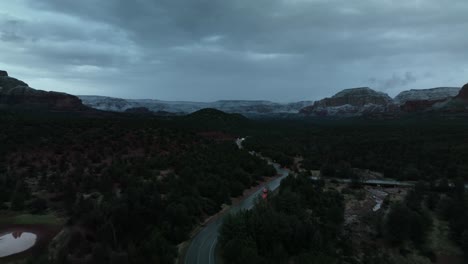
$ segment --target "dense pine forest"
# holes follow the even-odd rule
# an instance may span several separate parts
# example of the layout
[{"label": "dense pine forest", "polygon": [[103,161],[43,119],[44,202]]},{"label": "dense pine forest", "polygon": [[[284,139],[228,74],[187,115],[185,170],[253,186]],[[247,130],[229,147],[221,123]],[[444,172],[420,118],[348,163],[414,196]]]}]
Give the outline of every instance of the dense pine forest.
[{"label": "dense pine forest", "polygon": [[230,198],[241,195],[244,189],[248,189],[266,176],[274,176],[275,170],[264,161],[238,149],[234,142],[234,135],[215,137],[183,129],[171,128],[155,118],[112,118],[108,119],[80,117],[66,118],[59,116],[36,116],[2,113],[0,136],[2,146],[0,150],[0,204],[2,210],[25,213],[40,214],[52,213],[67,219],[61,240],[52,256],[55,263],[72,263],[86,257],[100,263],[146,263],[150,260],[155,263],[172,263],[177,255],[176,245],[189,238],[189,234],[195,226],[220,210],[222,204],[230,204]]},{"label": "dense pine forest", "polygon": [[340,173],[349,168],[357,168],[368,169],[384,173],[385,177],[403,180],[426,180],[430,181],[461,178],[468,181],[468,124],[465,119],[450,119],[425,117],[425,119],[413,118],[381,121],[377,120],[349,119],[328,121],[324,120],[308,121],[285,121],[281,123],[265,122],[263,130],[252,131],[251,135],[257,135],[248,138],[246,146],[273,158],[285,166],[292,166],[294,157],[299,156],[305,158],[302,162],[303,167],[312,170],[321,169],[327,177],[345,177],[346,173]]},{"label": "dense pine forest", "polygon": [[223,256],[227,263],[286,263],[292,258],[295,263],[331,263],[335,262],[346,246],[345,240],[341,232],[341,226],[344,220],[343,211],[344,204],[342,195],[336,191],[323,191],[320,184],[304,177],[295,178],[291,177],[283,180],[278,194],[268,201],[259,200],[254,209],[229,216],[225,221],[220,233],[220,242],[223,252]]},{"label": "dense pine forest", "polygon": [[[463,120],[324,120],[252,120],[207,109],[188,117],[162,117],[119,114],[104,117],[60,114],[0,112],[1,129],[0,134],[0,226],[30,225],[41,229],[44,225],[56,227],[52,237],[26,256],[30,263],[140,263],[174,263],[183,253],[183,245],[206,220],[231,204],[232,198],[241,196],[245,190],[276,174],[276,170],[263,159],[248,152],[252,150],[292,170],[291,176],[282,181],[279,191],[272,192],[267,200],[259,199],[253,209],[228,216],[220,232],[218,254],[228,263],[429,263],[445,255],[437,241],[445,238],[451,243],[453,254],[459,257],[468,252],[468,200],[464,185],[468,177],[468,127]],[[363,186],[362,181],[365,177],[362,171],[374,172],[382,177],[412,182],[416,186],[406,189],[386,189]],[[353,212],[354,208],[372,201],[375,189],[389,193],[378,211]],[[245,137],[244,149],[239,149],[234,142],[237,137]],[[338,183],[335,179],[352,178],[351,184]],[[309,177],[318,172],[322,180],[314,181]]]},{"label": "dense pine forest", "polygon": [[[363,215],[361,224],[373,231],[364,243],[369,245],[351,247],[351,255],[344,248],[341,257],[326,263],[353,263],[357,261],[367,263],[428,263],[437,261],[446,249],[437,249],[437,243],[442,243],[435,233],[448,227],[447,238],[468,255],[468,198],[466,190],[468,179],[468,126],[464,119],[420,118],[381,121],[375,120],[331,120],[285,121],[280,124],[273,122],[265,122],[262,130],[253,131],[245,144],[249,148],[268,156],[285,166],[294,167],[295,162],[299,157],[302,177],[320,176],[329,183],[322,189],[339,189],[349,203],[363,201],[375,191],[388,191],[381,187],[369,187],[365,189],[361,182],[370,179],[393,179],[412,182],[415,186],[386,197],[383,210]],[[313,263],[314,259],[323,257],[312,250],[307,251],[312,254],[304,263]],[[350,185],[344,187],[334,179],[351,178]],[[281,190],[279,195],[269,202],[271,208],[275,208],[277,200],[288,199],[281,196]],[[351,227],[348,231],[345,226],[343,231],[347,234],[360,233]],[[454,259],[448,258],[439,263],[461,263]],[[288,259],[294,258],[295,254],[287,251]],[[399,250],[400,254],[394,254],[390,250]],[[245,218],[249,219],[251,213],[246,213]],[[338,237],[329,241],[340,241]],[[337,257],[334,253],[327,257]],[[255,237],[255,231],[250,234]]]}]

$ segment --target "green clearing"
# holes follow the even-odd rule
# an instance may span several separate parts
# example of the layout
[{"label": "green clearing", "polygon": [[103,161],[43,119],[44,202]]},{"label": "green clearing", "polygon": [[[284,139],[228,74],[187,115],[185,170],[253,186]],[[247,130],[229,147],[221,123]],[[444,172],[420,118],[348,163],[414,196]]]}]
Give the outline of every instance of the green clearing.
[{"label": "green clearing", "polygon": [[22,214],[18,215],[9,215],[5,217],[0,217],[0,224],[11,224],[32,225],[36,224],[45,225],[61,225],[64,223],[64,219],[60,218],[54,214],[39,215],[27,214]]}]

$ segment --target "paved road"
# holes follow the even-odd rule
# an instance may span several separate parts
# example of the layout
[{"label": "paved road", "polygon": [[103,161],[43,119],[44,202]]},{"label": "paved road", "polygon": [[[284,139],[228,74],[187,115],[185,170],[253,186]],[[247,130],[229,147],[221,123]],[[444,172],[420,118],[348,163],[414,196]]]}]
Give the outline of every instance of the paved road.
[{"label": "paved road", "polygon": [[[266,184],[257,190],[256,192],[245,199],[238,205],[231,207],[227,214],[220,217],[216,220],[210,223],[197,234],[191,242],[187,251],[185,259],[185,264],[216,264],[215,250],[218,236],[218,233],[224,218],[228,214],[237,212],[243,209],[250,209],[253,207],[255,199],[260,195],[264,187],[274,190],[278,188],[282,179],[289,175],[289,170],[280,167],[278,164],[272,163],[280,177]],[[370,184],[389,184],[396,185],[409,186],[412,184],[390,180],[383,180],[381,181],[371,180]],[[236,142],[240,149],[242,147],[242,143],[244,139],[238,139]],[[253,151],[251,154],[256,155]],[[344,181],[350,181],[345,179]]]},{"label": "paved road", "polygon": [[[227,214],[237,212],[243,209],[250,209],[253,207],[255,200],[261,193],[264,187],[266,187],[271,190],[277,189],[280,185],[281,180],[289,175],[289,170],[287,169],[281,168],[279,164],[272,163],[280,177],[270,182],[265,184],[254,193],[246,198],[239,204],[230,208],[228,212],[214,221],[210,223],[195,236],[188,248],[185,259],[185,264],[216,264],[215,251],[219,230],[223,221]],[[240,142],[237,144],[241,147]]]}]

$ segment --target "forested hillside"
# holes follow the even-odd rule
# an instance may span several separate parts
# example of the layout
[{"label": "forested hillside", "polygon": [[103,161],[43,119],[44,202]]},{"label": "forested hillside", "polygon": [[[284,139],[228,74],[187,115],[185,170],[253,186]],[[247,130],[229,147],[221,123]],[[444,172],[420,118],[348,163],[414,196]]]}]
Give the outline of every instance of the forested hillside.
[{"label": "forested hillside", "polygon": [[[405,119],[388,121],[348,120],[263,123],[264,130],[251,131],[252,136],[246,139],[245,145],[249,148],[271,157],[286,166],[292,166],[294,161],[300,161],[299,169],[304,178],[319,175],[328,183],[327,188],[339,189],[345,197],[346,205],[346,222],[352,222],[344,226],[353,242],[353,254],[340,256],[357,258],[366,263],[431,263],[463,263],[458,259],[464,254],[468,257],[468,198],[466,190],[468,179],[468,126],[464,119]],[[361,181],[365,179],[377,179],[384,180],[386,178],[412,182],[416,185],[413,190],[380,186],[364,187]],[[383,210],[373,211],[366,203],[373,203],[375,199],[383,199]],[[337,183],[336,178],[352,178],[349,186]],[[273,207],[276,199],[287,199],[280,196],[270,203]],[[374,254],[378,247],[380,253]],[[247,219],[251,213],[246,213]],[[380,198],[375,196],[384,195]]]},{"label": "forested hillside", "polygon": [[[276,172],[267,162],[240,149],[233,143],[237,136],[247,137],[244,146],[295,170],[297,175],[284,180],[277,195],[272,194],[267,202],[262,201],[252,210],[228,218],[219,239],[223,256],[231,263],[244,263],[249,259],[258,263],[284,263],[290,260],[300,263],[319,261],[330,263],[358,259],[373,263],[400,256],[387,251],[382,254],[363,254],[383,242],[389,250],[408,250],[417,257],[433,259],[440,255],[439,247],[425,245],[438,239],[453,244],[458,256],[466,249],[467,217],[468,207],[462,185],[468,178],[468,158],[467,125],[459,120],[414,120],[380,121],[359,120],[253,121],[207,109],[189,117],[160,118],[125,114],[84,116],[44,113],[0,113],[0,200],[1,226],[50,222],[62,230],[53,241],[45,241],[42,250],[30,253],[31,263],[146,263],[172,263],[178,255],[178,244],[190,238],[190,233],[208,217],[220,211],[222,207],[267,176],[273,176]],[[395,201],[386,201],[378,213],[359,214],[372,209],[374,189],[362,189],[359,172],[370,170],[380,177],[420,181],[415,191],[385,190]],[[319,170],[324,179],[351,178],[359,180],[348,186],[332,182],[313,182],[308,177]],[[347,245],[345,236],[350,236],[363,245]],[[407,232],[398,232],[394,227],[406,228]],[[448,228],[447,234],[435,231]],[[355,213],[359,219],[354,228]]]},{"label": "forested hillside", "polygon": [[328,177],[341,177],[340,172],[350,168],[368,169],[384,173],[385,177],[406,180],[438,180],[444,178],[454,179],[460,177],[468,181],[468,124],[465,119],[443,119],[439,118],[423,119],[406,119],[382,121],[370,120],[343,120],[327,121],[268,123],[263,124],[264,129],[253,132],[246,142],[246,146],[275,159],[287,166],[291,165],[294,157],[301,155],[304,159],[302,166],[307,169],[314,170],[323,170]]},{"label": "forested hillside", "polygon": [[50,255],[54,263],[72,263],[85,259],[94,263],[172,263],[177,254],[176,245],[187,239],[193,228],[207,217],[219,211],[223,203],[229,204],[231,197],[239,196],[247,188],[255,184],[265,176],[275,175],[275,170],[264,161],[238,149],[233,140],[213,140],[186,129],[173,128],[154,118],[118,117],[105,119],[80,117],[68,118],[53,115],[35,116],[7,113],[1,113],[0,147],[0,207],[5,213],[9,212],[57,215],[68,220],[62,232],[52,244]]}]

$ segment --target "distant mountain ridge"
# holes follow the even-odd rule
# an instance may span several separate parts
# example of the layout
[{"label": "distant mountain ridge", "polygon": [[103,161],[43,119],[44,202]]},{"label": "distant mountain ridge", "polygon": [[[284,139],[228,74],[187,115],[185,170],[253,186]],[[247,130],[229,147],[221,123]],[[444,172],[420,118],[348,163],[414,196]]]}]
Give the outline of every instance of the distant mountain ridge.
[{"label": "distant mountain ridge", "polygon": [[464,113],[465,116],[468,112],[468,83],[461,88],[453,87],[440,87],[425,89],[403,91],[393,99],[385,93],[374,90],[368,87],[362,87],[345,89],[330,97],[315,101],[302,101],[290,103],[279,103],[263,100],[222,100],[210,102],[170,101],[147,99],[126,99],[102,96],[78,96],[57,92],[32,89],[27,83],[9,76],[7,71],[0,70],[0,108],[23,109],[34,109],[58,111],[77,111],[89,113],[99,113],[95,109],[110,112],[124,112],[132,114],[138,114],[166,116],[187,115],[205,109],[210,109],[207,113],[213,114],[215,109],[226,113],[234,113],[249,117],[282,118],[280,119],[298,118],[302,116],[333,117],[372,116],[396,116],[408,113]]},{"label": "distant mountain ridge", "polygon": [[347,88],[330,97],[315,101],[303,101],[292,103],[278,103],[262,100],[223,100],[211,102],[166,101],[147,99],[126,99],[98,96],[78,96],[86,106],[107,111],[124,112],[128,109],[144,107],[153,112],[175,113],[180,115],[189,114],[207,108],[216,109],[228,113],[238,113],[248,117],[265,116],[287,116],[299,114],[303,116],[334,117],[345,117],[375,115],[396,115],[415,112],[450,111],[446,109],[465,109],[462,102],[453,99],[461,92],[461,88],[453,87],[440,87],[416,90],[414,89],[402,92],[392,99],[388,94],[374,90],[368,87]]},{"label": "distant mountain ridge", "polygon": [[366,87],[346,89],[329,98],[323,99],[314,103],[314,105],[303,108],[300,112],[307,116],[336,116],[340,117],[353,116],[391,116],[395,117],[409,113],[429,113],[468,112],[468,84],[462,88],[452,87],[439,87],[428,89],[412,90],[400,92],[393,100],[386,94],[378,92]]},{"label": "distant mountain ridge", "polygon": [[292,103],[277,103],[261,100],[223,100],[212,102],[169,101],[146,99],[125,99],[101,96],[79,96],[85,105],[96,109],[108,111],[123,112],[130,108],[144,107],[154,112],[160,112],[160,111],[184,114],[192,113],[205,108],[211,108],[230,113],[238,113],[246,115],[254,115],[286,113],[299,113],[299,110],[306,106],[313,104],[313,101],[304,101]]}]

